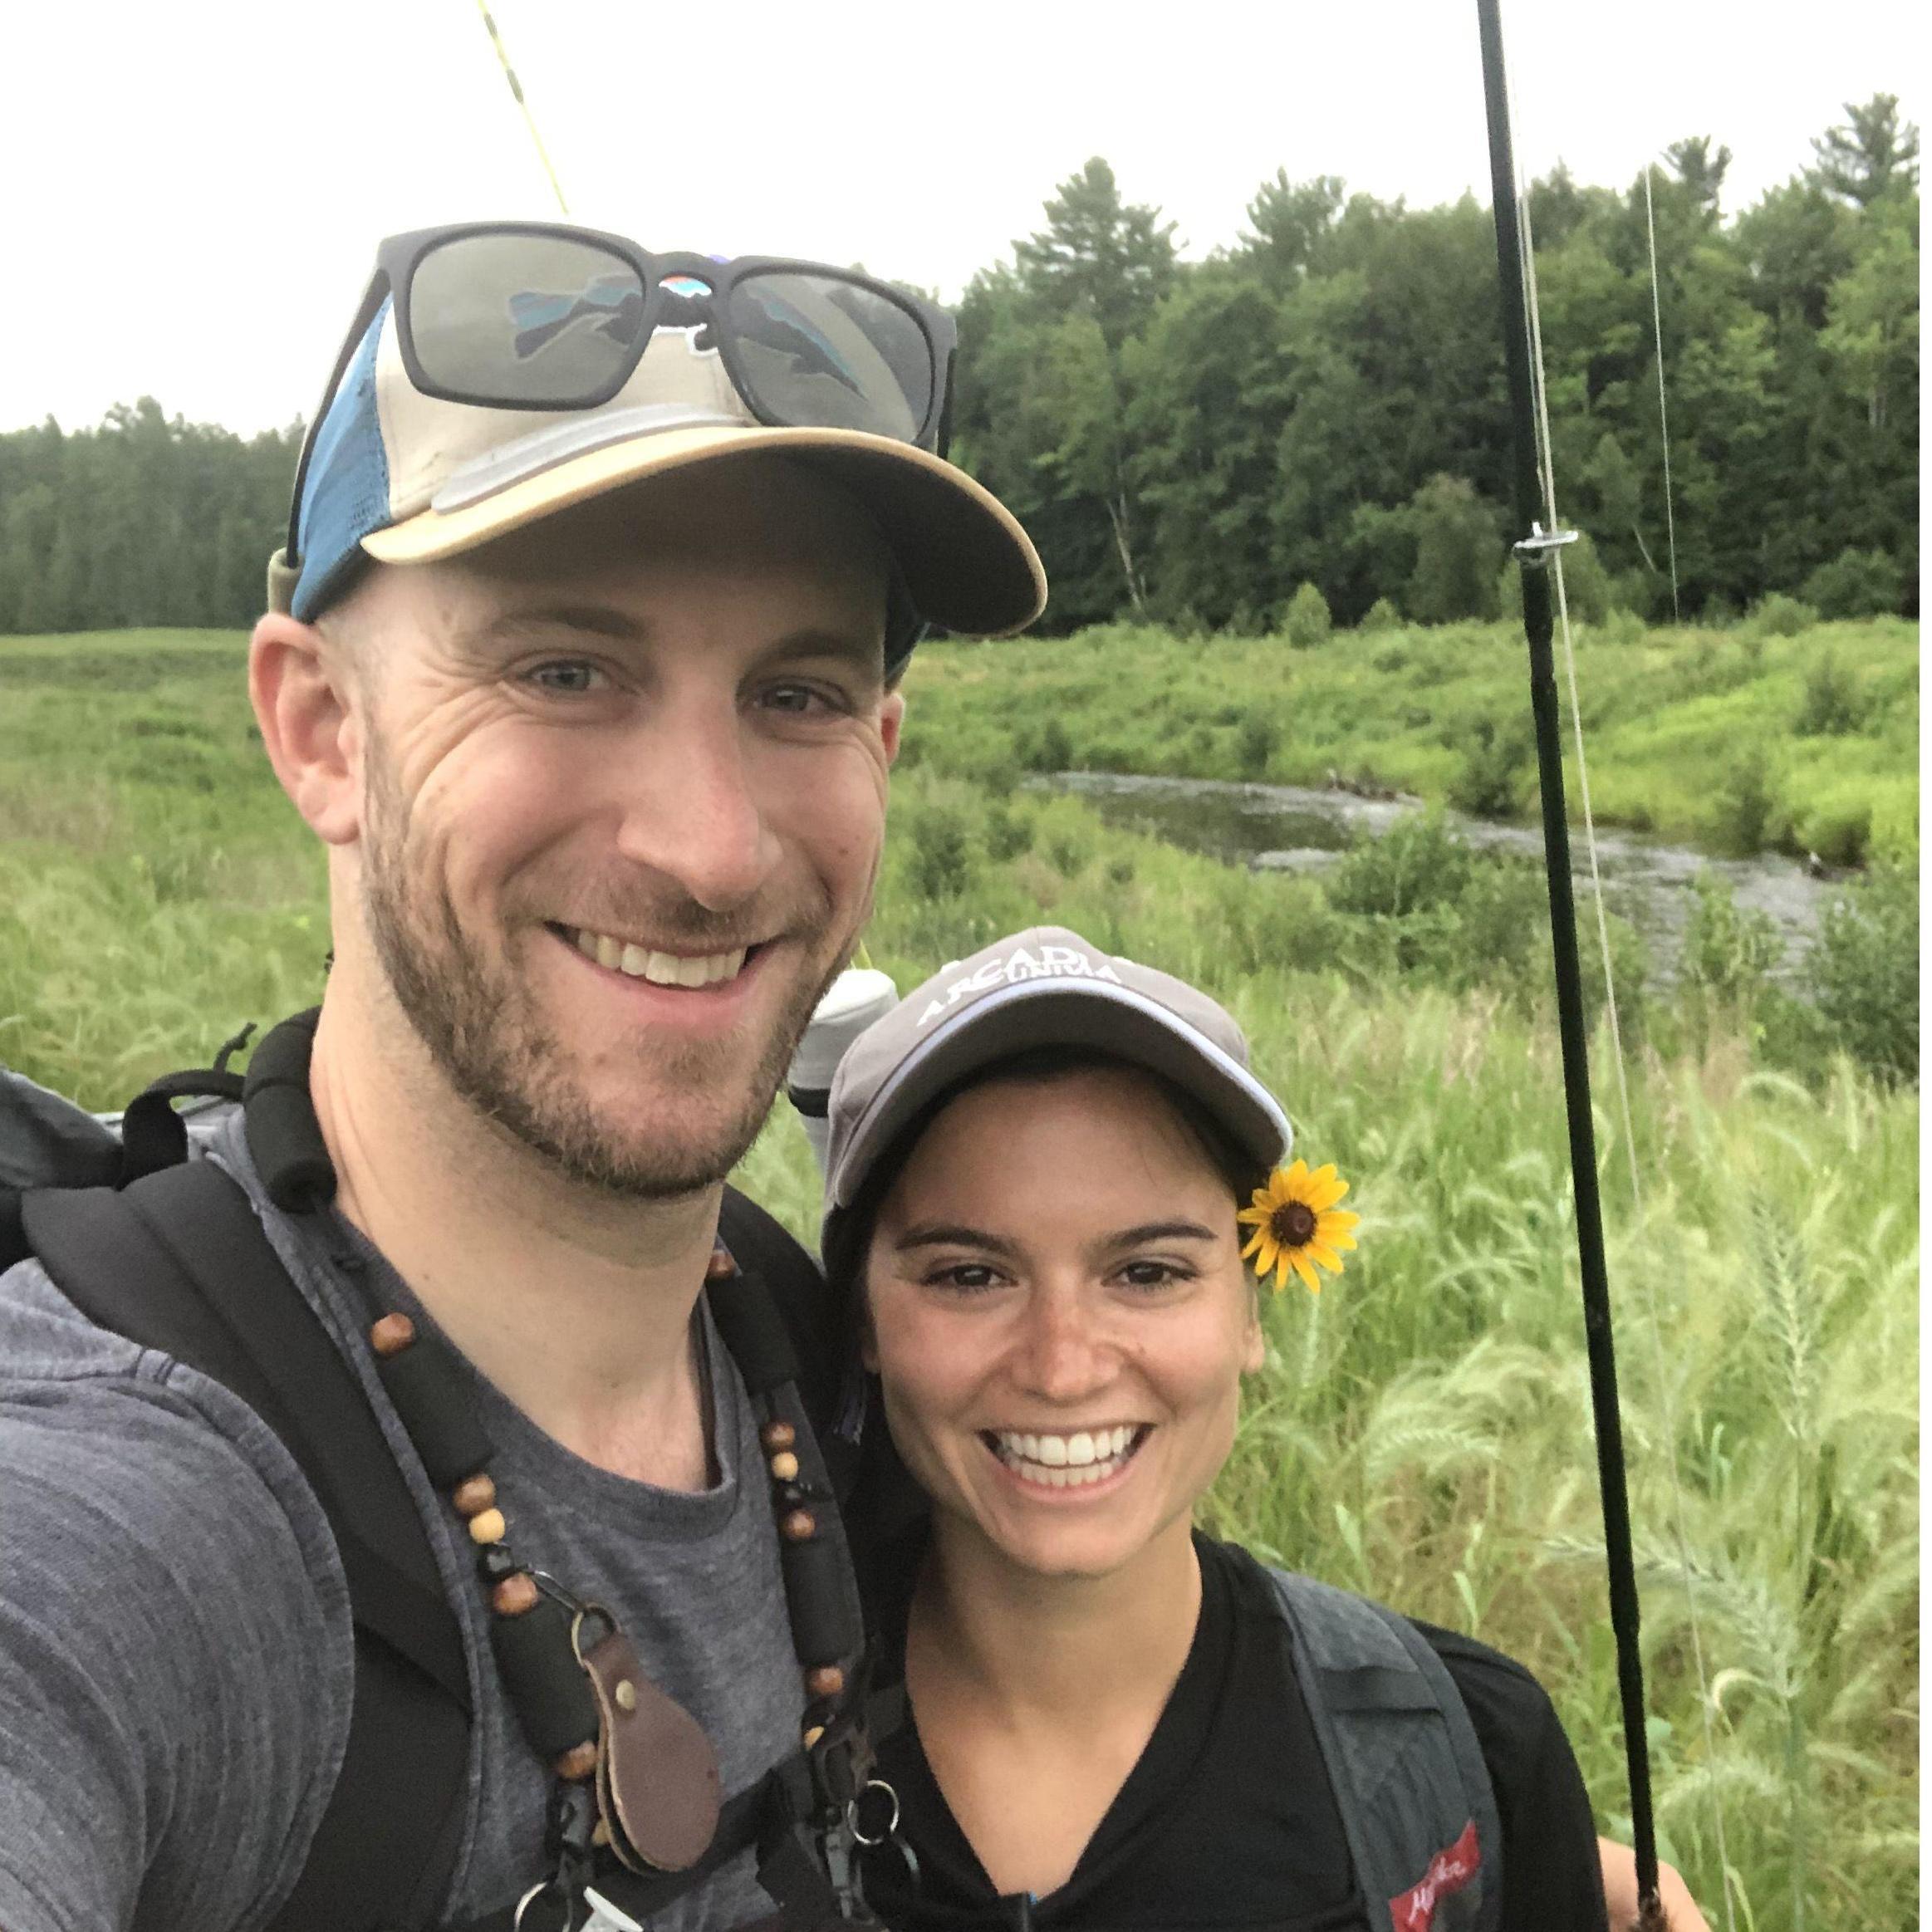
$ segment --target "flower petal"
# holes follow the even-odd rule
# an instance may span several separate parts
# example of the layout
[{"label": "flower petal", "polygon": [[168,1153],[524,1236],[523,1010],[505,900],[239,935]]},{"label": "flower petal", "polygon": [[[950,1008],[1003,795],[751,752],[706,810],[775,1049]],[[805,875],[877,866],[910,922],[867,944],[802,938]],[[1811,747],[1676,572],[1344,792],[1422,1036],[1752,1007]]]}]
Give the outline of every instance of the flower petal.
[{"label": "flower petal", "polygon": [[1294,1258],[1295,1270],[1312,1293],[1320,1293],[1320,1282],[1313,1268],[1303,1256],[1297,1254]]},{"label": "flower petal", "polygon": [[1238,1223],[1251,1225],[1264,1223],[1268,1219],[1269,1210],[1259,1206],[1238,1210],[1236,1218]]},{"label": "flower petal", "polygon": [[[1241,1258],[1246,1259],[1270,1244],[1265,1227],[1258,1229],[1241,1251]],[[1260,1271],[1265,1272],[1268,1263],[1264,1260]]]},{"label": "flower petal", "polygon": [[1332,1249],[1317,1243],[1311,1243],[1306,1251],[1309,1258],[1330,1272],[1339,1274],[1343,1272],[1344,1265],[1339,1255]]}]

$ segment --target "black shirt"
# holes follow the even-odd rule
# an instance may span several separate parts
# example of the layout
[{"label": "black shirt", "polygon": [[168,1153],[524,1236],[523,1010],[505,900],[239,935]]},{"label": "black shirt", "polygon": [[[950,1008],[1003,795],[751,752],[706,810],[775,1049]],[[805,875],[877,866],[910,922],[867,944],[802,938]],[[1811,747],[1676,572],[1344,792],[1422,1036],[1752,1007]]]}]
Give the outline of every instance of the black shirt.
[{"label": "black shirt", "polygon": [[[1145,1748],[1061,1889],[1031,1902],[997,1894],[934,1780],[912,1721],[880,1745],[879,1773],[900,1797],[901,1832],[919,1860],[919,1885],[890,1846],[870,1854],[864,1869],[869,1902],[893,1932],[985,1932],[1021,1926],[1099,1929],[1271,1928],[1272,1932],[1362,1932],[1368,1921],[1312,1725],[1287,1660],[1277,1601],[1264,1571],[1245,1551],[1195,1534],[1204,1593],[1191,1651]],[[1474,1640],[1418,1623],[1461,1690],[1491,1776],[1503,1831],[1503,1932],[1605,1932],[1595,1827],[1579,1772],[1548,1698],[1523,1667]],[[918,1552],[912,1547],[880,1616],[880,1667],[888,1678],[903,1672],[905,1614]]]}]

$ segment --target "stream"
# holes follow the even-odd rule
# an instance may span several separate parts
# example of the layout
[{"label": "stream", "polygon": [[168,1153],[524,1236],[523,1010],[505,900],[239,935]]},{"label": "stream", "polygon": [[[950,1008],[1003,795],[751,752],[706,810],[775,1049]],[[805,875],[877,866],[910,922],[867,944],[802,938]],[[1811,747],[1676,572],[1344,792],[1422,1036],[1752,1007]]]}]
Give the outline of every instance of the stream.
[{"label": "stream", "polygon": [[[1084,797],[1109,823],[1157,836],[1179,846],[1258,870],[1315,872],[1335,862],[1352,843],[1382,834],[1402,816],[1423,810],[1420,799],[1371,799],[1343,791],[1178,777],[1074,772],[1033,781],[1041,787]],[[1746,860],[1720,859],[1644,834],[1600,826],[1596,849],[1607,905],[1644,934],[1658,980],[1675,980],[1699,875],[1708,870],[1729,883],[1739,907],[1763,912],[1772,919],[1785,947],[1778,976],[1790,978],[1817,930],[1823,909],[1840,887],[1843,874],[1814,875],[1801,862],[1770,852]],[[1444,812],[1445,820],[1457,836],[1475,848],[1521,855],[1542,863],[1541,826],[1503,825]],[[1579,908],[1580,943],[1587,944],[1588,857],[1579,823],[1572,823],[1572,853]]]}]

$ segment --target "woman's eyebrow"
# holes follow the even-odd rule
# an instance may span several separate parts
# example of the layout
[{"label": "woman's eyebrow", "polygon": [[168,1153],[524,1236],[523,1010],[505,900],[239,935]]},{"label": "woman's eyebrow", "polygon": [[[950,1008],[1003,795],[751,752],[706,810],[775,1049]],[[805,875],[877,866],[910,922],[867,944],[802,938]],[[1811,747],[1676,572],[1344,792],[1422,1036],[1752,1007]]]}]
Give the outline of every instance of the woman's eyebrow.
[{"label": "woman's eyebrow", "polygon": [[999,1235],[964,1223],[918,1223],[901,1235],[894,1244],[898,1252],[905,1253],[924,1248],[949,1246],[975,1248],[1008,1256],[1017,1253],[1017,1244]]},{"label": "woman's eyebrow", "polygon": [[1140,1224],[1106,1237],[1105,1246],[1125,1247],[1157,1241],[1175,1239],[1214,1242],[1219,1238],[1214,1231],[1197,1223],[1181,1219]]}]

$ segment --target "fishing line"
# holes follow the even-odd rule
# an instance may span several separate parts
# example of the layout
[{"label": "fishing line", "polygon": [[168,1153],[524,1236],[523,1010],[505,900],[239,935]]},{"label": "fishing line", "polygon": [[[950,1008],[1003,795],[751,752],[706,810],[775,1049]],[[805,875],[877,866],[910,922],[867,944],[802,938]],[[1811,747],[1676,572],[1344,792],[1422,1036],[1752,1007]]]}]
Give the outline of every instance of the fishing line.
[{"label": "fishing line", "polygon": [[570,212],[555,170],[502,36],[485,0],[477,0],[478,8],[513,97],[521,113],[561,213],[567,218]]},{"label": "fishing line", "polygon": [[1674,624],[1681,624],[1677,553],[1675,535],[1674,506],[1658,276],[1658,266],[1651,184],[1655,163],[1649,160],[1643,173],[1659,400],[1668,546]]},{"label": "fishing line", "polygon": [[[1665,1434],[1674,1541],[1683,1581],[1724,1900],[1725,1932],[1737,1932],[1712,1716],[1712,1699],[1697,1606],[1678,1454],[1677,1419],[1652,1270],[1640,1269],[1655,1357],[1655,1375]],[[1567,694],[1619,1103],[1635,1225],[1644,1225],[1644,1206],[1610,939],[1589,785],[1572,632],[1562,568],[1562,547],[1549,552]],[[1552,444],[1549,422],[1529,194],[1519,161],[1515,184],[1524,287],[1527,299],[1537,463],[1547,531],[1558,532]],[[1506,78],[1511,120],[1517,120],[1513,86]],[[1673,527],[1671,557],[1675,611],[1675,561]],[[1652,232],[1652,293],[1655,299],[1654,228]],[[1663,374],[1659,340],[1660,384]]]}]

